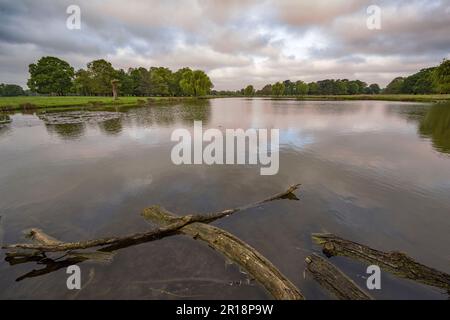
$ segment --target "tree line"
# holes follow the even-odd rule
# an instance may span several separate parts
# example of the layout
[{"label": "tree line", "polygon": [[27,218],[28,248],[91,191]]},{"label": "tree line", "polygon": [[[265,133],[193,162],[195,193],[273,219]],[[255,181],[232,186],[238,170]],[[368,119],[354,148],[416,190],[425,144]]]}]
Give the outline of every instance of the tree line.
[{"label": "tree line", "polygon": [[27,84],[31,91],[38,94],[57,95],[108,96],[112,95],[112,84],[116,84],[120,95],[125,96],[203,96],[209,94],[213,86],[212,82],[205,72],[201,70],[192,70],[186,67],[174,72],[168,68],[160,67],[152,67],[148,69],[142,67],[130,68],[126,71],[122,69],[116,70],[110,62],[103,59],[95,60],[88,63],[85,69],[75,70],[68,62],[55,57],[42,57],[38,62],[29,66],[30,77]]},{"label": "tree line", "polygon": [[212,93],[219,95],[229,95],[252,96],[258,95],[267,96],[292,96],[315,95],[346,95],[369,94],[378,94],[382,93],[389,94],[430,94],[437,93],[441,94],[450,93],[450,60],[444,59],[442,63],[437,67],[427,68],[407,77],[398,77],[391,81],[386,88],[381,89],[379,85],[375,83],[370,85],[360,80],[336,79],[329,79],[307,83],[301,80],[294,82],[290,80],[265,85],[262,89],[256,91],[253,85],[249,85],[241,90],[235,91],[220,91]]},{"label": "tree line", "polygon": [[369,84],[359,80],[337,79],[329,79],[307,83],[300,80],[294,82],[290,80],[265,85],[262,89],[257,90],[251,85],[237,91],[219,91],[211,90],[214,86],[204,71],[187,68],[182,68],[175,72],[163,67],[152,67],[148,69],[142,67],[116,70],[111,63],[103,59],[93,61],[88,63],[86,69],[76,70],[65,61],[55,57],[42,57],[38,62],[29,66],[30,77],[27,83],[30,90],[24,91],[20,86],[12,84],[0,84],[0,96],[17,96],[27,94],[102,96],[112,95],[112,82],[118,83],[119,94],[126,96],[204,96],[210,94],[221,96],[253,96],[257,95],[270,96],[339,95],[376,94],[382,93],[389,94],[443,94],[450,93],[450,60],[444,59],[439,66],[423,69],[416,73],[407,77],[398,77],[394,79],[382,90],[377,83]]},{"label": "tree line", "polygon": [[257,95],[290,96],[317,95],[332,95],[375,94],[379,94],[381,90],[378,84],[374,84],[368,85],[364,82],[359,80],[337,79],[326,79],[320,81],[307,83],[301,80],[294,82],[290,80],[265,85],[261,90],[256,90],[250,85],[240,91],[241,94],[246,96]]}]

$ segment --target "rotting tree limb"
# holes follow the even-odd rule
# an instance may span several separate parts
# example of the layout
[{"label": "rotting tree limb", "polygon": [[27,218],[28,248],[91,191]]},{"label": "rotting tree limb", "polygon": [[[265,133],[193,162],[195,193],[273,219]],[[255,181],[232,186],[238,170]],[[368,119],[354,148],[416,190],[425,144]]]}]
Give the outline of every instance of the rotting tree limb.
[{"label": "rotting tree limb", "polygon": [[382,269],[399,277],[408,279],[428,285],[444,289],[450,292],[450,275],[419,263],[405,254],[400,252],[383,252],[355,242],[349,241],[332,234],[313,234],[312,237],[315,242],[322,246],[324,254],[328,256],[344,256],[358,260],[367,263],[377,265]]},{"label": "rotting tree limb", "polygon": [[[197,240],[201,240],[207,243],[210,247],[219,252],[242,267],[270,293],[275,299],[284,300],[304,300],[303,296],[295,286],[268,260],[253,248],[228,232],[219,228],[203,223],[196,222],[191,224],[186,225],[179,229],[178,232],[192,237]],[[180,218],[173,214],[157,206],[144,209],[142,214],[146,219],[152,222],[163,226],[172,224]]]},{"label": "rotting tree limb", "polygon": [[307,264],[307,269],[318,283],[340,300],[372,300],[372,298],[336,267],[323,258],[316,254],[312,254],[305,259]]},{"label": "rotting tree limb", "polygon": [[[4,246],[11,251],[6,253],[8,261],[12,264],[33,261],[46,265],[44,269],[34,270],[17,279],[19,281],[31,277],[35,277],[50,273],[70,265],[92,259],[83,253],[74,255],[73,249],[85,249],[94,246],[105,246],[94,252],[86,252],[87,254],[108,253],[116,250],[146,242],[165,236],[192,231],[196,234],[189,234],[195,238],[204,240],[212,247],[240,265],[252,276],[258,281],[277,299],[286,299],[296,300],[303,299],[302,295],[294,285],[285,277],[265,258],[254,249],[236,237],[223,230],[205,224],[246,209],[253,208],[265,203],[279,199],[297,199],[293,193],[300,185],[294,185],[285,191],[263,200],[252,204],[207,215],[186,216],[180,217],[161,215],[162,210],[154,211],[160,213],[159,224],[165,225],[155,230],[127,237],[115,238],[108,238],[75,243],[63,243],[47,235],[39,229],[32,229],[28,236],[38,243],[37,245],[23,244]],[[65,260],[55,260],[46,257],[45,252],[67,251]]]},{"label": "rotting tree limb", "polygon": [[63,242],[55,244],[31,244],[27,243],[21,244],[16,244],[3,246],[3,249],[19,249],[38,250],[42,252],[60,252],[81,249],[85,249],[102,246],[124,244],[128,242],[147,241],[155,240],[172,234],[182,227],[197,220],[195,216],[185,216],[176,222],[165,227],[157,228],[146,232],[136,233],[131,235],[119,237],[112,237],[76,242]]},{"label": "rotting tree limb", "polygon": [[111,237],[84,241],[76,242],[39,243],[35,244],[23,243],[3,246],[2,249],[17,249],[38,250],[42,252],[59,252],[80,249],[85,249],[103,246],[115,246],[120,247],[125,246],[129,243],[142,242],[147,242],[163,238],[174,234],[181,228],[189,224],[197,222],[209,223],[224,217],[229,216],[240,211],[256,207],[268,202],[288,197],[293,192],[301,185],[297,184],[290,187],[284,192],[277,194],[265,199],[252,204],[232,209],[225,210],[210,214],[202,215],[189,215],[181,217],[174,222],[163,227],[158,228],[145,232],[137,233],[126,236],[118,237]]}]

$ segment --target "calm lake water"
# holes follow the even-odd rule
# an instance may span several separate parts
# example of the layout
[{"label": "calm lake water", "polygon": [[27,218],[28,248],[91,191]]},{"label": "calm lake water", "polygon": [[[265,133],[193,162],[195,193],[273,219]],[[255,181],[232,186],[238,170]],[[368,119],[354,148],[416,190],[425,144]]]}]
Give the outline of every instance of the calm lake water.
[{"label": "calm lake water", "polygon": [[[180,215],[195,212],[209,212],[246,204],[285,190],[290,184],[303,183],[298,193],[299,201],[280,200],[213,223],[243,239],[274,263],[309,299],[330,299],[308,274],[304,279],[305,256],[321,250],[311,241],[311,233],[328,232],[387,251],[402,250],[423,263],[450,274],[450,106],[391,102],[312,102],[233,99],[217,99],[208,101],[132,108],[118,114],[53,114],[48,117],[18,113],[10,115],[12,122],[0,127],[0,236],[4,243],[24,242],[22,230],[37,226],[60,240],[69,241],[135,233],[152,227],[139,216],[143,208],[158,204]],[[110,264],[86,262],[81,264],[83,290],[75,292],[66,289],[66,268],[34,277],[22,277],[32,271],[46,267],[33,262],[9,266],[1,251],[0,272],[0,298],[41,299],[270,299],[259,284],[249,280],[247,275],[203,243],[183,236],[174,236],[168,238],[119,250]],[[260,176],[258,166],[194,165],[174,166],[170,159],[171,147],[170,135],[175,128],[192,128],[194,120],[202,120],[204,128],[280,128],[280,171],[276,176]],[[370,293],[377,299],[448,299],[441,290],[397,278],[382,272],[382,290]],[[343,258],[330,259],[361,286],[365,287],[366,265]],[[80,123],[54,124],[60,120]]]}]

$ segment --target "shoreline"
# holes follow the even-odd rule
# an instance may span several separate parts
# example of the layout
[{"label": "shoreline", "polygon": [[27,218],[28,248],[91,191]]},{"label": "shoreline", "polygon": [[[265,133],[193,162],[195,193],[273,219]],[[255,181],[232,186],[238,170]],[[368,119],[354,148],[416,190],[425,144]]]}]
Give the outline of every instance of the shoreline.
[{"label": "shoreline", "polygon": [[20,96],[18,97],[0,97],[0,112],[17,111],[50,110],[78,110],[81,108],[124,107],[130,107],[142,105],[149,103],[174,102],[181,101],[194,101],[200,99],[204,99],[207,97],[120,97],[117,101],[110,97],[80,96]]},{"label": "shoreline", "polygon": [[450,94],[440,95],[387,95],[382,94],[378,95],[316,95],[306,96],[282,96],[278,97],[274,96],[217,96],[189,97],[120,97],[119,100],[115,100],[111,97],[71,96],[54,97],[42,96],[0,97],[0,111],[41,110],[72,110],[87,107],[87,108],[108,107],[129,107],[143,105],[147,103],[175,102],[180,101],[193,101],[201,99],[232,98],[260,98],[272,100],[322,101],[387,101],[406,102],[433,103],[450,102]]}]

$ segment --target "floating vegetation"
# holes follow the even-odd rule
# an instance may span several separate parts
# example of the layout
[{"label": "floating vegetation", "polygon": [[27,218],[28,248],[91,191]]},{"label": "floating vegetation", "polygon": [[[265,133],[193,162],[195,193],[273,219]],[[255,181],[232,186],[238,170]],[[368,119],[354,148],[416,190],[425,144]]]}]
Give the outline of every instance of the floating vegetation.
[{"label": "floating vegetation", "polygon": [[96,111],[71,111],[69,112],[45,113],[39,114],[39,118],[43,121],[48,125],[72,124],[87,123],[97,123],[120,118],[122,115],[118,112]]},{"label": "floating vegetation", "polygon": [[12,121],[10,117],[8,116],[10,115],[4,114],[0,114],[0,126],[6,124],[11,123]]}]

